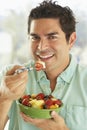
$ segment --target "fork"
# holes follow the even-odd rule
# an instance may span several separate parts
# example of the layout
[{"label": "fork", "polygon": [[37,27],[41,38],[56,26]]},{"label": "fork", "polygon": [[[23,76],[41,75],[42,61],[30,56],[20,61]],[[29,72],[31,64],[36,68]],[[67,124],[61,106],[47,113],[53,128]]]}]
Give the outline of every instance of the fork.
[{"label": "fork", "polygon": [[30,71],[34,69],[34,67],[22,67],[24,68],[17,69],[15,72],[15,74],[18,74],[25,71],[25,70]]}]

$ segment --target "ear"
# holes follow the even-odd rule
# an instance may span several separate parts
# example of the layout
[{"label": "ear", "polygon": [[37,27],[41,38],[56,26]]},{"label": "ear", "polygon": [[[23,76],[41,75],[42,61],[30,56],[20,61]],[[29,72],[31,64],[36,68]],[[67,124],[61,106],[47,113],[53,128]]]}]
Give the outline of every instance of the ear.
[{"label": "ear", "polygon": [[70,35],[69,42],[69,46],[70,46],[69,48],[70,50],[75,43],[76,39],[76,32],[74,32]]}]

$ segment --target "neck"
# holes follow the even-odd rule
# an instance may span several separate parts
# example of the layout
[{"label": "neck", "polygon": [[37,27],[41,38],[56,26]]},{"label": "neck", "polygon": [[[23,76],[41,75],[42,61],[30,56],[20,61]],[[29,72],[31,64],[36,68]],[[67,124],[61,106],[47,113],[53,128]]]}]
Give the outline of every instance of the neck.
[{"label": "neck", "polygon": [[50,71],[49,70],[47,71],[46,72],[47,77],[50,81],[50,86],[52,91],[55,89],[57,77],[68,67],[70,60],[69,58],[67,61],[67,64],[64,65],[54,69]]}]

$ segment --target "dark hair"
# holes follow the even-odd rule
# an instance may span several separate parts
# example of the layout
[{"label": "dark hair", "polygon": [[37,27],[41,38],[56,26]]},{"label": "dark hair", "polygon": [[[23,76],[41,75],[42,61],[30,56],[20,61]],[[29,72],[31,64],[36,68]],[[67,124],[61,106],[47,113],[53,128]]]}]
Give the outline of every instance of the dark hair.
[{"label": "dark hair", "polygon": [[30,25],[32,21],[33,20],[43,18],[54,18],[59,20],[62,31],[64,32],[66,36],[66,40],[69,40],[69,38],[73,31],[74,33],[75,29],[76,21],[74,15],[72,11],[69,7],[63,7],[59,5],[58,5],[56,1],[54,2],[51,1],[53,0],[45,0],[41,3],[40,4],[40,5],[35,8],[31,10],[28,21],[28,34],[30,31]]}]

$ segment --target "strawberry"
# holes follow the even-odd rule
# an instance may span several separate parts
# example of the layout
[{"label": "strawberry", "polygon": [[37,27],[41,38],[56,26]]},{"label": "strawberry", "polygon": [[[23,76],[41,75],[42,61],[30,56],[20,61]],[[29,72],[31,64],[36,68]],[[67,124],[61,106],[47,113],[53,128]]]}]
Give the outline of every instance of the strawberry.
[{"label": "strawberry", "polygon": [[41,63],[37,62],[35,65],[35,69],[38,71],[43,69],[43,65]]},{"label": "strawberry", "polygon": [[21,98],[23,99],[27,98],[28,99],[32,96],[29,95],[25,95]]},{"label": "strawberry", "polygon": [[38,95],[37,93],[36,99],[39,100],[44,99],[44,95],[45,96],[43,93],[39,93]]},{"label": "strawberry", "polygon": [[31,96],[29,95],[23,95],[19,100],[19,101],[21,104],[24,99],[28,99],[29,100]]},{"label": "strawberry", "polygon": [[45,102],[45,106],[44,107],[45,109],[49,109],[52,104],[53,106],[53,101],[51,99],[47,99]]},{"label": "strawberry", "polygon": [[29,99],[28,98],[24,98],[22,101],[22,104],[26,106],[30,105],[29,104]]},{"label": "strawberry", "polygon": [[29,103],[29,99],[32,97],[29,95],[25,95],[20,99],[22,99],[21,103],[26,106],[31,106]]}]

